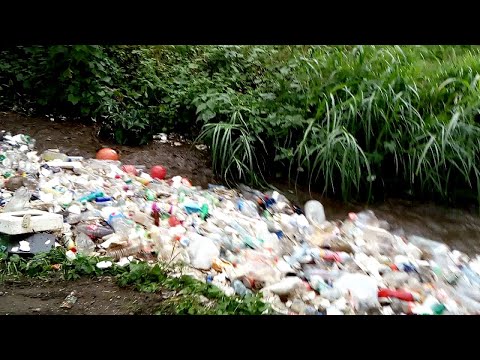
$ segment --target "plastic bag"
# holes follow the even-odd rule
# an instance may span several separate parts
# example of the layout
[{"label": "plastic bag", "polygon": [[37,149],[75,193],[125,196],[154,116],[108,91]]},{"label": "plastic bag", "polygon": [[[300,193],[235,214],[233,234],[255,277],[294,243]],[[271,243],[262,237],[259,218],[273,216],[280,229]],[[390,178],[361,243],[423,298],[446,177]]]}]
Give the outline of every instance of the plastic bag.
[{"label": "plastic bag", "polygon": [[349,273],[344,275],[334,283],[334,287],[340,289],[344,294],[348,294],[355,310],[367,310],[379,305],[378,301],[377,290],[378,292],[377,282],[374,278],[358,273]]},{"label": "plastic bag", "polygon": [[190,241],[190,244],[187,249],[188,254],[190,258],[190,264],[194,267],[199,269],[206,270],[210,269],[215,258],[219,257],[220,253],[219,249],[215,246],[214,242],[210,239],[194,233],[190,233],[188,237]]}]

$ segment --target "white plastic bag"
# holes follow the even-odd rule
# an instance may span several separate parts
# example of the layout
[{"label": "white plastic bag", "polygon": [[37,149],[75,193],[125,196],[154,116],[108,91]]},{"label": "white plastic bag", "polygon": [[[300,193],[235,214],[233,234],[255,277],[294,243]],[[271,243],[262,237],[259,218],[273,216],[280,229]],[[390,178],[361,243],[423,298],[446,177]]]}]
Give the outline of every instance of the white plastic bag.
[{"label": "white plastic bag", "polygon": [[349,273],[344,275],[334,283],[334,286],[342,291],[345,295],[349,295],[351,303],[356,310],[369,309],[378,306],[378,289],[377,282],[373,277],[358,273]]},{"label": "white plastic bag", "polygon": [[204,270],[207,270],[211,268],[213,260],[219,256],[220,252],[212,240],[206,237],[196,234],[192,233],[187,235],[190,241],[190,244],[187,249],[188,254],[190,259],[190,263],[193,267]]}]

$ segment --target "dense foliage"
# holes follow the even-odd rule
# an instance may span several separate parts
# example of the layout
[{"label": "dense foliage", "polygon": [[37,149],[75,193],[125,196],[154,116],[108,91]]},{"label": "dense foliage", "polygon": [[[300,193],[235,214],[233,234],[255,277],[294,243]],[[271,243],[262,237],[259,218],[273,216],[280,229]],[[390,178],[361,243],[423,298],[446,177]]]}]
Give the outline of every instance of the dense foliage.
[{"label": "dense foliage", "polygon": [[52,46],[48,47],[23,47],[2,51],[0,66],[1,105],[78,116],[94,117],[102,123],[104,131],[120,142],[146,142],[154,132],[177,131],[197,136],[210,146],[214,170],[226,179],[256,182],[276,176],[285,176],[320,187],[328,193],[348,198],[368,195],[375,198],[392,189],[414,195],[429,195],[448,200],[480,197],[479,161],[480,47],[467,46],[163,46],[149,47],[127,46]]}]

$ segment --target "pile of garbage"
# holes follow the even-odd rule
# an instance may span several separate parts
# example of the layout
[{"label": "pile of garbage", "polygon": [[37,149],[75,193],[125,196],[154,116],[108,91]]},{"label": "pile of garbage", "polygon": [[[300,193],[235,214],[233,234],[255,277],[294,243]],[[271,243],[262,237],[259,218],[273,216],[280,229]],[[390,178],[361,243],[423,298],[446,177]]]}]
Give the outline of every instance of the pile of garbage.
[{"label": "pile of garbage", "polygon": [[[136,259],[187,264],[191,270],[190,275],[217,286],[228,295],[248,296],[259,291],[277,313],[317,315],[324,314],[480,314],[480,257],[474,259],[439,242],[415,236],[403,237],[391,233],[387,223],[378,219],[372,211],[352,213],[343,221],[327,221],[321,202],[309,200],[302,209],[293,205],[278,191],[261,192],[242,185],[235,189],[210,184],[207,190],[194,186],[187,179],[177,175],[169,179],[154,178],[141,166],[123,165],[118,161],[74,158],[55,150],[48,150],[40,155],[34,150],[35,141],[27,136],[0,132],[0,236],[22,240],[0,243],[4,251],[19,253],[46,251],[53,246],[66,246],[68,257],[73,259],[79,254],[109,257],[123,266]],[[101,261],[97,266],[108,267],[113,264],[109,261]]]}]

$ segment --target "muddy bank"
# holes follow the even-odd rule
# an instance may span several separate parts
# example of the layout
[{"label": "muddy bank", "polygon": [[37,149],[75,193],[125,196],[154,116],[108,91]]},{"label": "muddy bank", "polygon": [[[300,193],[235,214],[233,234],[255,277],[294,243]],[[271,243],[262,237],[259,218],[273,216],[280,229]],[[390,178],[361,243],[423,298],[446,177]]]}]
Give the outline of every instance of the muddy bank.
[{"label": "muddy bank", "polygon": [[[102,277],[94,279],[82,279],[74,281],[26,279],[27,280],[0,282],[0,315],[123,315],[153,315],[163,298],[161,293],[148,294],[128,289],[119,288],[112,277]],[[76,292],[77,300],[70,309],[60,308],[64,300],[72,291]]]},{"label": "muddy bank", "polygon": [[[181,175],[191,179],[193,183],[205,187],[210,183],[216,183],[207,154],[198,150],[190,145],[173,146],[155,141],[147,145],[134,147],[117,145],[97,139],[97,127],[68,121],[57,120],[51,121],[47,118],[28,118],[17,114],[7,113],[0,113],[0,130],[28,134],[37,140],[37,148],[40,153],[49,148],[57,148],[72,156],[94,157],[97,150],[104,146],[114,147],[120,153],[122,162],[126,164],[141,164],[150,167],[159,163],[168,169],[168,175]],[[472,210],[447,208],[430,203],[413,202],[395,199],[391,199],[382,203],[368,206],[364,204],[347,204],[322,197],[320,193],[303,188],[296,188],[283,184],[276,184],[291,200],[300,205],[312,198],[320,200],[324,204],[326,214],[328,219],[345,218],[349,212],[369,208],[373,210],[379,218],[385,219],[391,224],[393,229],[401,233],[401,228],[407,234],[415,234],[446,243],[468,254],[480,253],[480,216]]]}]

